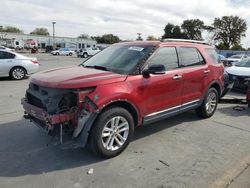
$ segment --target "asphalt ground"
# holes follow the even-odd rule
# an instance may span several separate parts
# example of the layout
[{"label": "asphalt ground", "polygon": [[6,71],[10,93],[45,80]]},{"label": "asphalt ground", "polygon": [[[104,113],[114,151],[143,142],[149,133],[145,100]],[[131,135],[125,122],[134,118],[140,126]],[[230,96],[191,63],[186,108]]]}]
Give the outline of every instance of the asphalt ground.
[{"label": "asphalt ground", "polygon": [[[189,188],[208,187],[232,187],[250,188],[250,172],[249,168],[250,160],[250,109],[245,105],[239,105],[245,108],[241,111],[233,110],[238,104],[219,104],[215,115],[208,119],[201,119],[192,111],[143,127],[136,129],[134,139],[122,154],[109,160],[105,160],[94,155],[88,149],[65,149],[56,144],[52,138],[28,121],[23,119],[23,111],[20,101],[25,94],[29,82],[29,78],[19,81],[14,81],[8,78],[0,78],[0,188],[18,187],[23,188],[46,188],[93,187],[155,187],[164,188],[185,187]],[[62,66],[76,65],[85,60],[76,57],[60,56],[53,56],[49,54],[37,54],[28,56],[36,56],[41,64],[40,70],[44,70]],[[231,93],[228,98],[245,97],[240,93]],[[93,170],[93,174],[88,174],[89,169]]]}]

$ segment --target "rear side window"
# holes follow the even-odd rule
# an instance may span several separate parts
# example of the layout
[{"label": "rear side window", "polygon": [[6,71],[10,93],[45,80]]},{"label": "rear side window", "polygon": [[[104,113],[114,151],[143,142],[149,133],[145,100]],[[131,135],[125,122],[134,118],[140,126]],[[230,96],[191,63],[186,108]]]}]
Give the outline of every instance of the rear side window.
[{"label": "rear side window", "polygon": [[164,65],[166,70],[170,70],[173,69],[178,68],[178,60],[176,51],[175,47],[163,47],[158,49],[149,61],[149,65],[156,64],[160,64]]},{"label": "rear side window", "polygon": [[0,51],[0,59],[14,59],[15,58],[15,54],[14,54],[7,52]]},{"label": "rear side window", "polygon": [[180,65],[181,67],[192,66],[201,65],[205,64],[205,62],[203,58],[196,48],[186,47],[180,47],[179,49],[178,47],[178,52],[180,60]]},{"label": "rear side window", "polygon": [[219,56],[215,50],[216,49],[209,48],[204,49],[206,50],[206,52],[213,61],[215,63],[221,63]]}]

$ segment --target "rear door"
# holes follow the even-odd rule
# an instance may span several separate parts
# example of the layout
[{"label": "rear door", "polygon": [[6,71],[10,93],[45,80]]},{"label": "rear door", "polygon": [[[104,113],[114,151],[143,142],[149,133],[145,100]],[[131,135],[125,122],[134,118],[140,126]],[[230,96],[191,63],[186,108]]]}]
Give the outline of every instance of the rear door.
[{"label": "rear door", "polygon": [[210,72],[209,68],[201,54],[196,48],[192,47],[179,47],[178,49],[178,53],[180,61],[180,66],[183,71],[183,76],[182,78],[183,82],[182,94],[182,109],[185,109],[192,108],[195,106],[199,105],[203,96],[203,93],[207,86],[207,78]]},{"label": "rear door", "polygon": [[9,53],[11,52],[4,51],[0,51],[0,75],[3,76],[8,76],[9,74],[10,69],[13,67],[14,63],[15,54]]}]

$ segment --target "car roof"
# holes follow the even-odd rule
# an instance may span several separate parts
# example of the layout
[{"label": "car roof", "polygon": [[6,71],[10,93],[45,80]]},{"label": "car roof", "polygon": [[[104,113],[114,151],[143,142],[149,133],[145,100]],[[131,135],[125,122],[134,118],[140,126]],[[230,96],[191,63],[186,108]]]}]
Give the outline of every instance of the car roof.
[{"label": "car roof", "polygon": [[180,45],[187,46],[193,46],[197,47],[202,46],[204,47],[205,46],[209,48],[213,48],[213,46],[203,43],[200,43],[200,41],[197,41],[198,43],[195,42],[190,40],[190,42],[187,40],[183,41],[179,40],[180,41],[162,41],[164,42],[158,41],[136,41],[122,42],[114,44],[116,45],[132,45],[149,46],[158,46],[156,47],[163,46],[175,45],[180,46]]}]

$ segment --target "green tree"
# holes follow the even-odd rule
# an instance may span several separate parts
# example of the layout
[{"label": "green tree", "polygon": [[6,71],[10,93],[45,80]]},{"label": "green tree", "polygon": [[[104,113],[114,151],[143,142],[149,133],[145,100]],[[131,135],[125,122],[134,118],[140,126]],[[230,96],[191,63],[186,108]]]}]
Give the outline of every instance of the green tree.
[{"label": "green tree", "polygon": [[30,34],[35,35],[42,35],[49,36],[50,35],[47,28],[37,28],[30,33]]},{"label": "green tree", "polygon": [[183,29],[183,33],[185,36],[185,38],[192,40],[203,40],[202,37],[202,31],[204,28],[204,22],[198,19],[192,19],[188,20],[184,20],[182,26],[181,24],[182,31]]},{"label": "green tree", "polygon": [[231,50],[240,50],[244,51],[247,50],[240,45],[241,44],[235,44],[237,45],[233,45],[231,48]]},{"label": "green tree", "polygon": [[89,39],[90,38],[89,35],[85,34],[82,34],[78,36],[78,38],[83,39]]},{"label": "green tree", "polygon": [[171,38],[180,39],[185,38],[185,37],[182,32],[180,26],[169,23],[165,26],[164,31],[164,36],[163,34],[162,39]]},{"label": "green tree", "polygon": [[154,41],[159,40],[157,38],[152,35],[150,35],[147,37],[147,41]]},{"label": "green tree", "polygon": [[235,46],[240,45],[241,39],[241,38],[245,36],[245,33],[247,29],[247,24],[245,20],[237,16],[224,16],[221,18],[215,18],[211,29],[213,33],[214,31],[214,39],[217,41],[222,42],[225,47],[225,49],[229,49],[233,46]]},{"label": "green tree", "polygon": [[23,31],[16,27],[10,26],[3,27],[2,25],[1,30],[4,32],[17,33],[23,33]]},{"label": "green tree", "polygon": [[119,37],[112,34],[105,34],[100,37],[101,36],[92,36],[91,39],[93,39],[97,41],[97,43],[110,44],[116,43],[121,41]]}]

